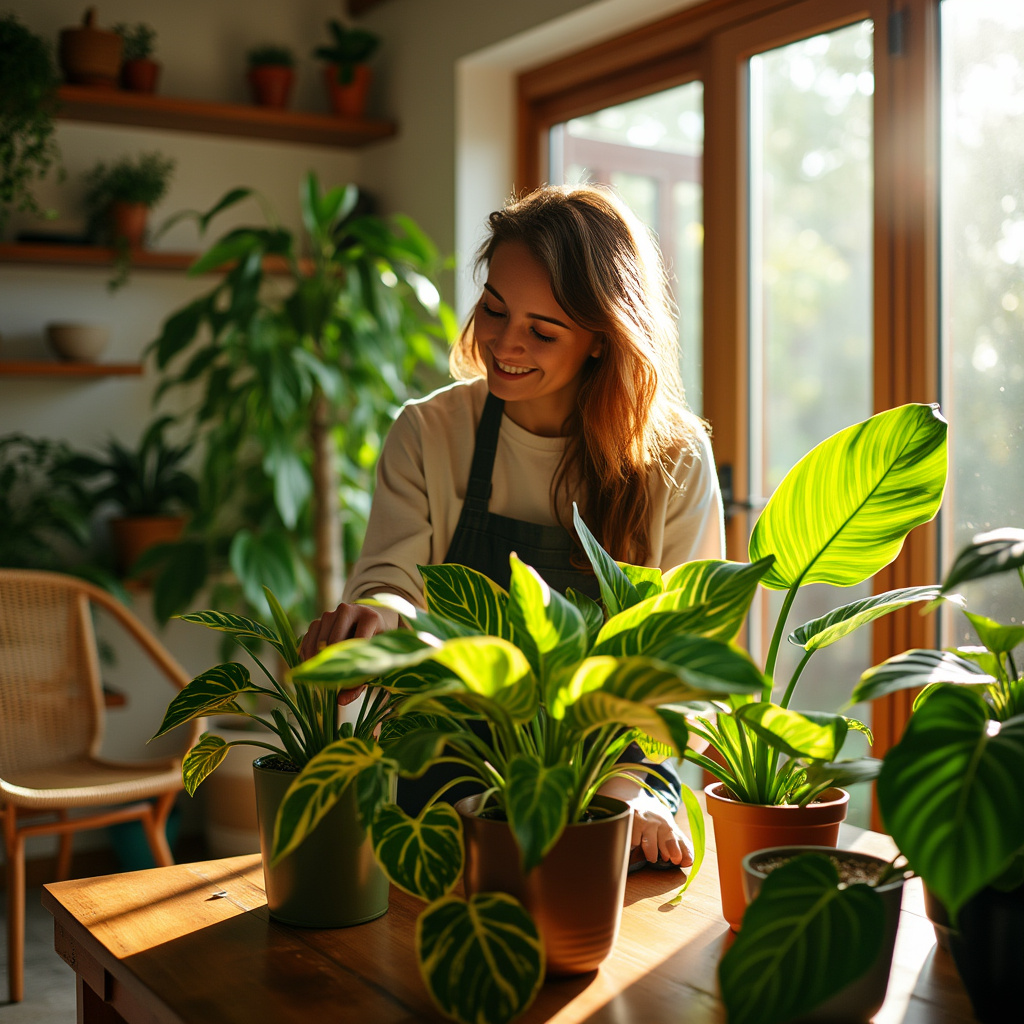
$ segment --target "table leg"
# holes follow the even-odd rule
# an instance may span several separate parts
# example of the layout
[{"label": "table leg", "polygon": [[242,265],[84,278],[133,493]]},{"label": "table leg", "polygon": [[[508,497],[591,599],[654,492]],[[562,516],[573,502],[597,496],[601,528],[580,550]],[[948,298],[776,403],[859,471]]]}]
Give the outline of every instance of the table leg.
[{"label": "table leg", "polygon": [[81,975],[76,975],[77,1007],[77,1024],[126,1024],[123,1018],[110,1004],[106,1002],[86,983]]}]

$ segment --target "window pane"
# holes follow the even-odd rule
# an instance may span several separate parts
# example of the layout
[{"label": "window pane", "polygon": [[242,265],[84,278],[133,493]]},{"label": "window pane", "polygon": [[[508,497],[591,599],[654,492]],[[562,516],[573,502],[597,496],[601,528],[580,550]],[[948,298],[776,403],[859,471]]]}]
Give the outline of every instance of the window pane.
[{"label": "window pane", "polygon": [[688,403],[698,414],[701,410],[702,362],[702,295],[703,195],[701,174],[703,149],[703,85],[693,82],[571,120],[552,128],[550,143],[551,163],[549,178],[556,182],[597,182],[611,185],[629,206],[658,236],[679,309],[681,365]]},{"label": "window pane", "polygon": [[[825,437],[872,414],[872,24],[866,21],[757,55],[750,62],[750,180],[751,494],[769,495],[791,466]],[[815,654],[799,680],[792,707],[810,710],[839,711],[863,668],[870,664],[870,629],[864,629]],[[847,589],[815,585],[802,590],[787,621],[787,633],[816,616],[870,593],[870,585]],[[760,607],[750,641],[762,662],[784,595],[775,592]],[[780,693],[796,668],[798,649],[783,643],[776,674]],[[866,825],[869,791],[863,785],[852,790],[850,820]],[[864,739],[858,735],[846,745],[848,755],[864,752]],[[860,707],[852,715],[866,721],[870,709]]]},{"label": "window pane", "polygon": [[[944,0],[941,10],[942,58],[942,189],[941,193],[943,328],[943,409],[950,422],[950,477],[945,504],[943,570],[972,535],[1002,526],[1024,526],[1024,343],[1024,131],[1024,5],[1006,0]],[[963,587],[969,609],[1008,624],[1021,622],[1021,586],[1015,572]],[[964,615],[951,610],[945,614],[943,644],[978,643]]]}]

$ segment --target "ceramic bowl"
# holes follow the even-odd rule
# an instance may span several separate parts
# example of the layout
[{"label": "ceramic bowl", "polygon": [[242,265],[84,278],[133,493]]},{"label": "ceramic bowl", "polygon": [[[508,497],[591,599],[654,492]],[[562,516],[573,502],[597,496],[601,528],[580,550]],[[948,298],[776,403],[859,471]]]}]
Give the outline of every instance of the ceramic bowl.
[{"label": "ceramic bowl", "polygon": [[81,362],[95,362],[106,348],[109,338],[109,329],[102,325],[75,323],[49,323],[46,328],[47,339],[54,353],[63,360]]}]

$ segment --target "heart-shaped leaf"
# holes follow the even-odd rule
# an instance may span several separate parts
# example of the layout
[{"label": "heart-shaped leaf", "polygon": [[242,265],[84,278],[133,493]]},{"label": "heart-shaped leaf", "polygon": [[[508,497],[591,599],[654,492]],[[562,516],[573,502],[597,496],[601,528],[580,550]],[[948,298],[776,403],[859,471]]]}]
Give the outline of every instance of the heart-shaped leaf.
[{"label": "heart-shaped leaf", "polygon": [[182,776],[184,787],[190,796],[194,796],[196,789],[207,776],[222,762],[228,751],[230,745],[220,736],[205,732],[196,745],[191,748],[183,760],[182,769]]},{"label": "heart-shaped leaf", "polygon": [[197,718],[219,712],[230,712],[245,714],[235,700],[239,694],[259,692],[259,688],[252,684],[248,669],[237,663],[232,662],[215,666],[191,680],[173,699],[167,709],[162,723],[154,738],[161,736],[177,726]]},{"label": "heart-shaped leaf", "polygon": [[412,818],[394,804],[386,804],[379,811],[371,826],[371,835],[376,859],[391,882],[412,895],[427,901],[439,899],[453,888],[462,872],[464,854],[461,819],[450,804],[440,803],[426,807],[417,818]]},{"label": "heart-shaped leaf", "polygon": [[523,873],[527,874],[540,863],[562,833],[567,820],[569,804],[569,795],[575,780],[573,768],[565,763],[547,767],[536,755],[519,753],[509,761],[506,780],[506,808],[510,827],[518,844]]},{"label": "heart-shaped leaf", "polygon": [[513,640],[512,626],[508,614],[508,593],[484,574],[460,565],[443,564],[432,566],[418,566],[424,585],[424,592],[428,610],[433,615],[453,620],[481,634]]}]

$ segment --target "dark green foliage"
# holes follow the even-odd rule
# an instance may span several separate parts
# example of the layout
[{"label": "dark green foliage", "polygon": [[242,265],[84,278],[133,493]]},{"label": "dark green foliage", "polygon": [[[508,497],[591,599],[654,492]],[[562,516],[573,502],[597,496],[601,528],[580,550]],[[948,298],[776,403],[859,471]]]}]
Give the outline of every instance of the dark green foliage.
[{"label": "dark green foliage", "polygon": [[154,51],[156,36],[155,30],[149,25],[145,23],[140,23],[133,25],[125,23],[116,23],[112,29],[121,36],[123,41],[122,59],[126,61],[150,58]]},{"label": "dark green foliage", "polygon": [[90,219],[90,226],[95,227],[97,222],[106,216],[111,204],[117,201],[140,203],[152,208],[165,196],[175,165],[175,160],[158,152],[139,153],[136,157],[125,156],[109,164],[101,162],[83,176],[87,187],[84,200]]},{"label": "dark green foliage", "polygon": [[4,229],[11,210],[31,212],[39,216],[47,216],[30,190],[33,180],[43,178],[54,164],[59,162],[59,151],[53,138],[57,88],[59,79],[49,45],[25,27],[14,14],[0,15],[0,178],[0,232]]},{"label": "dark green foliage", "polygon": [[333,39],[330,45],[317,47],[314,51],[315,56],[337,67],[338,80],[339,84],[352,84],[355,66],[366,61],[376,52],[380,42],[380,37],[366,30],[357,28],[347,28],[338,21],[333,19],[327,23]]},{"label": "dark green foliage", "polygon": [[269,44],[250,49],[247,55],[248,67],[269,66],[281,66],[291,68],[295,66],[296,61],[294,53],[288,47],[273,44]]}]

